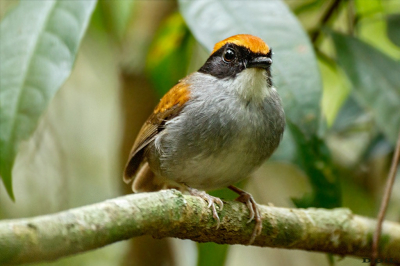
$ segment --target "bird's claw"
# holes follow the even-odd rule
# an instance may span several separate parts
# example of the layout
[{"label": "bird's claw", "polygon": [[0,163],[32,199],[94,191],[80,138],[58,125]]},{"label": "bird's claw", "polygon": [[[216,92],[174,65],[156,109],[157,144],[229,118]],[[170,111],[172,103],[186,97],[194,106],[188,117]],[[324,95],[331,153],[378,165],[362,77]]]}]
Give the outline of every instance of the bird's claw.
[{"label": "bird's claw", "polygon": [[259,209],[257,204],[251,194],[241,190],[239,192],[239,190],[240,189],[234,188],[238,190],[234,190],[236,192],[240,194],[240,196],[235,200],[245,204],[249,210],[250,216],[249,220],[246,222],[249,223],[253,220],[255,220],[255,227],[251,236],[249,243],[249,245],[253,243],[256,237],[261,234],[262,230],[262,221]]},{"label": "bird's claw", "polygon": [[204,191],[200,191],[192,188],[188,188],[189,191],[191,195],[200,197],[206,201],[208,202],[208,208],[212,210],[213,216],[213,217],[217,222],[217,229],[219,228],[220,224],[220,219],[217,212],[215,205],[216,203],[218,206],[220,211],[222,211],[223,207],[223,203],[222,200],[217,197],[212,196],[208,194]]}]

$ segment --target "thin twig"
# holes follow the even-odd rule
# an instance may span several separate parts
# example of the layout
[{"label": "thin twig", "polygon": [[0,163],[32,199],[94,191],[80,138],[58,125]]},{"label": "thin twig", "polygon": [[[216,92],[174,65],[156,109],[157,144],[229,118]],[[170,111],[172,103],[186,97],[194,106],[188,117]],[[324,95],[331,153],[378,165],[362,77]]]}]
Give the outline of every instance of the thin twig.
[{"label": "thin twig", "polygon": [[389,174],[387,181],[385,190],[381,204],[378,216],[377,221],[376,231],[374,233],[372,247],[371,263],[369,264],[372,266],[376,266],[376,260],[378,257],[378,252],[379,240],[381,235],[381,231],[382,225],[388,205],[390,198],[392,190],[400,157],[400,130],[399,134],[396,147],[394,156],[393,157],[391,166]]}]

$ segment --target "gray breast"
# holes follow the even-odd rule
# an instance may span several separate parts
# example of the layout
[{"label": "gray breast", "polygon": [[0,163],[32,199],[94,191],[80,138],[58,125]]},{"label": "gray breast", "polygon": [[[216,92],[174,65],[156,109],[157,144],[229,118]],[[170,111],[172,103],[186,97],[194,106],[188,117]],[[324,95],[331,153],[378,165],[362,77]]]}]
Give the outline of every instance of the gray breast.
[{"label": "gray breast", "polygon": [[184,108],[179,116],[168,122],[165,129],[155,142],[150,152],[154,155],[149,157],[150,164],[157,174],[199,189],[212,189],[227,186],[247,177],[257,167],[270,156],[279,144],[285,124],[283,111],[278,94],[273,88],[263,102],[245,102],[230,93],[214,91],[211,96],[202,92],[194,92],[191,99]]}]

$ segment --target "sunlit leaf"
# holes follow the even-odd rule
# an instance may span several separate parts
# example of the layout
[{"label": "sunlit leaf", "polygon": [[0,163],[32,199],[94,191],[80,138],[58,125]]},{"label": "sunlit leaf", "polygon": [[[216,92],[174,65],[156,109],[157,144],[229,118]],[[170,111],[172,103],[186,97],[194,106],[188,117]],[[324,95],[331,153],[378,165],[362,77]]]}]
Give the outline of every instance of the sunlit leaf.
[{"label": "sunlit leaf", "polygon": [[316,9],[321,7],[321,4],[325,1],[321,0],[313,0],[311,1],[303,1],[295,2],[296,4],[300,3],[300,5],[296,6],[293,11],[294,11],[295,14],[300,14],[304,12],[308,12],[308,11]]},{"label": "sunlit leaf", "polygon": [[339,71],[341,69],[335,65],[331,65],[324,61],[319,59],[319,64],[323,78],[324,90],[322,101],[322,110],[326,119],[328,126],[332,126],[335,121],[337,115],[344,102],[348,96],[349,92],[349,86],[346,81],[345,75]]},{"label": "sunlit leaf", "polygon": [[357,14],[362,17],[369,17],[373,16],[377,13],[383,12],[383,8],[382,5],[381,0],[367,0],[369,1],[361,0],[355,0],[355,5],[357,10]]},{"label": "sunlit leaf", "polygon": [[35,129],[39,118],[56,92],[70,74],[80,42],[83,36],[96,3],[96,0],[76,1],[46,0],[48,1],[23,1],[2,20],[0,27],[0,52],[1,56],[0,73],[0,152],[0,172],[4,183],[9,195],[13,198],[11,173],[19,143],[29,137]]},{"label": "sunlit leaf", "polygon": [[175,13],[167,19],[158,31],[150,48],[147,59],[146,70],[149,74],[156,90],[161,97],[163,95],[182,78],[187,75],[187,70],[193,45],[193,39],[182,17],[179,13]]},{"label": "sunlit leaf", "polygon": [[400,64],[386,55],[369,45],[353,37],[331,32],[337,52],[338,62],[343,68],[352,83],[355,97],[358,102],[365,108],[371,110],[380,129],[392,143],[396,142],[397,137],[400,127],[400,74]]}]

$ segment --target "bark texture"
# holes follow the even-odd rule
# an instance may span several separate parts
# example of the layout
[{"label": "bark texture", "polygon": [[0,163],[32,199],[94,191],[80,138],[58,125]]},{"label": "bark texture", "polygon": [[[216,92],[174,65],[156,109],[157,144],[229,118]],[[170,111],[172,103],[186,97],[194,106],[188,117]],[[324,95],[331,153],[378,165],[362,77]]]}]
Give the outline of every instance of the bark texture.
[{"label": "bark texture", "polygon": [[[30,218],[0,221],[0,265],[54,260],[65,256],[98,248],[119,241],[142,235],[151,235],[156,238],[174,237],[202,242],[214,242],[224,244],[248,244],[255,222],[247,223],[249,213],[244,204],[232,201],[225,202],[223,210],[219,212],[221,223],[218,229],[206,202],[200,198],[182,194],[174,189],[152,193],[134,194],[54,214]],[[341,255],[349,255],[363,257],[369,257],[371,253],[372,237],[376,224],[376,220],[352,214],[348,209],[294,209],[260,206],[263,223],[262,233],[252,244],[258,246],[326,252]],[[379,257],[389,259],[393,262],[400,262],[400,224],[387,221],[383,223],[379,252]]]}]

